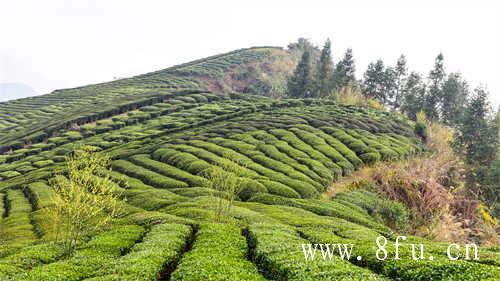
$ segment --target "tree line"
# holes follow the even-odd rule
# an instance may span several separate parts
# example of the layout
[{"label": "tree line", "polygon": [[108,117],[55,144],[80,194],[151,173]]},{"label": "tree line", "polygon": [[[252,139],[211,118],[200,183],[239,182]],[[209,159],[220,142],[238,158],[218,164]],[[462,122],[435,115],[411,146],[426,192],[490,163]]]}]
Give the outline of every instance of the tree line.
[{"label": "tree line", "polygon": [[455,132],[453,145],[457,153],[461,155],[467,166],[468,186],[475,194],[490,206],[497,216],[500,214],[498,199],[500,192],[500,161],[499,138],[500,116],[499,109],[494,110],[489,101],[489,94],[485,87],[481,86],[471,89],[470,84],[457,72],[446,73],[443,53],[439,53],[435,59],[434,65],[427,76],[409,70],[406,57],[402,54],[394,65],[387,65],[380,59],[369,64],[361,80],[355,77],[356,68],[352,50],[348,48],[338,62],[334,63],[332,56],[332,44],[328,38],[320,50],[306,39],[300,38],[298,42],[288,45],[289,49],[297,55],[298,63],[288,82],[288,96],[294,98],[321,98],[338,99],[346,87],[359,92],[364,98],[374,100],[391,110],[405,115],[415,121],[422,111],[429,122],[437,122],[453,128]]}]

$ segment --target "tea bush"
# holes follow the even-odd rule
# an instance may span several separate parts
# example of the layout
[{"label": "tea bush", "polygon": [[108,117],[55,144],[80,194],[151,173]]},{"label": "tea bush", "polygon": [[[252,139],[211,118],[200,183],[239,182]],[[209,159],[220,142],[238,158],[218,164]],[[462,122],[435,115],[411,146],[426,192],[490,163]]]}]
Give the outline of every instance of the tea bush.
[{"label": "tea bush", "polygon": [[182,259],[179,265],[172,275],[171,280],[253,280],[267,280],[260,275],[256,266],[246,259],[246,255],[248,250],[246,240],[241,234],[240,228],[236,226],[225,224],[203,224],[197,234],[192,250],[187,253]]}]

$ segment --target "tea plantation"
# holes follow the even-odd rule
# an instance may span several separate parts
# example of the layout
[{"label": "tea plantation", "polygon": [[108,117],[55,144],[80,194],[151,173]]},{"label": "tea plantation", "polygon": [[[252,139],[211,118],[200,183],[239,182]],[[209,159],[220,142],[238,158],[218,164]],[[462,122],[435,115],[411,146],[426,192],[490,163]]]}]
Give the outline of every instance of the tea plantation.
[{"label": "tea plantation", "polygon": [[[366,189],[340,193],[331,200],[323,199],[322,195],[332,183],[362,167],[381,161],[392,161],[409,158],[425,152],[424,146],[414,134],[412,124],[399,115],[373,109],[337,104],[331,101],[310,99],[275,99],[223,89],[232,85],[219,83],[228,73],[243,72],[242,64],[271,63],[282,50],[271,48],[250,48],[212,57],[164,70],[112,82],[59,91],[43,96],[0,103],[0,144],[3,148],[0,161],[0,280],[314,280],[500,280],[500,253],[497,248],[480,248],[480,260],[451,261],[446,256],[447,245],[412,236],[400,246],[401,259],[376,260],[375,240],[382,234],[389,239],[388,250],[394,252],[395,230],[406,223],[408,214],[404,207]],[[50,207],[53,190],[50,184],[55,172],[64,173],[65,156],[81,144],[112,156],[112,170],[109,174],[115,191],[120,194],[122,214],[105,227],[82,239],[72,257],[65,257],[62,245],[54,241],[56,236],[44,209]],[[204,171],[214,166],[231,167],[231,172],[241,181],[241,189],[224,223],[215,223],[216,191],[207,187],[208,177]],[[362,260],[342,260],[337,253],[329,260],[305,261],[301,243],[353,243],[353,257],[362,256]],[[424,243],[427,254],[432,253],[435,260],[414,261],[411,257],[409,242]]]}]

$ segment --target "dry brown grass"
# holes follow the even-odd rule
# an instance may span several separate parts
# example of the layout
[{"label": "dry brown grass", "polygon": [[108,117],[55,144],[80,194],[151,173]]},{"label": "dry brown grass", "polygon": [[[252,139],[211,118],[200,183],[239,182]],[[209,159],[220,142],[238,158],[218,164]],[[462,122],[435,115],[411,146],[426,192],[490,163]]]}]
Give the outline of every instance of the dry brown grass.
[{"label": "dry brown grass", "polygon": [[471,240],[477,243],[489,245],[499,245],[498,235],[495,229],[498,224],[494,221],[488,221],[480,214],[478,201],[467,198],[464,188],[464,165],[449,146],[454,133],[451,129],[435,124],[429,124],[427,146],[429,153],[411,159],[394,162],[381,162],[372,167],[366,167],[333,184],[323,196],[330,199],[336,192],[343,191],[354,183],[364,181],[374,182],[389,198],[403,203],[413,212],[414,216],[411,223],[408,227],[408,231],[414,234],[439,241],[460,242]]}]

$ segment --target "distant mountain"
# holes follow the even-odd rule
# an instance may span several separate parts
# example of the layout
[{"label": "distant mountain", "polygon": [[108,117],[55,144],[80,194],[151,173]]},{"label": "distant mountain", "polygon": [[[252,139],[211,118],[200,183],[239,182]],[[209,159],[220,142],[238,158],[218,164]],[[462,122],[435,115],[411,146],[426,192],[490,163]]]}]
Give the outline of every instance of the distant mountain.
[{"label": "distant mountain", "polygon": [[5,101],[27,97],[36,95],[36,93],[32,87],[26,84],[22,83],[0,83],[0,101]]}]

